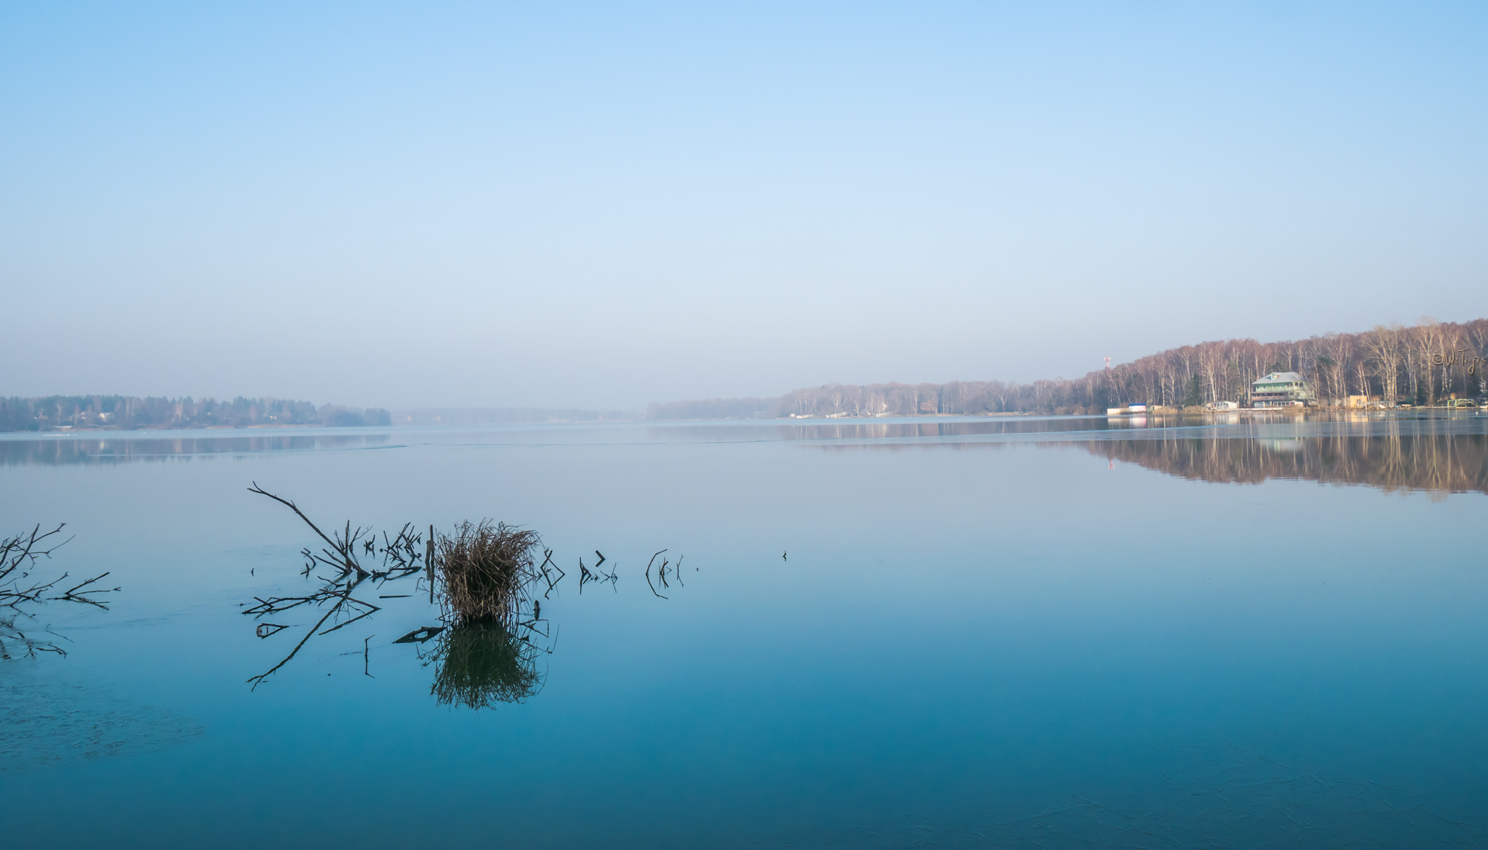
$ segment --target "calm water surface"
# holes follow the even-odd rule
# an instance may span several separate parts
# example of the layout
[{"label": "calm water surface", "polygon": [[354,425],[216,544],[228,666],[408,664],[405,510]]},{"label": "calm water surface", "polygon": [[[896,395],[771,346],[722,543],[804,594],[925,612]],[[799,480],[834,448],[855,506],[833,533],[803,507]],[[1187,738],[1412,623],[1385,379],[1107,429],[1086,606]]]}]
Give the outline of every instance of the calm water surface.
[{"label": "calm water surface", "polygon": [[[1488,843],[1488,416],[1378,416],[1351,419],[1109,420],[1102,418],[558,426],[467,431],[385,430],[91,434],[0,438],[0,532],[65,520],[74,538],[39,569],[119,584],[106,609],[55,601],[23,607],[6,632],[13,659],[0,662],[0,846],[20,848],[218,846],[789,848],[1010,847],[1477,847]],[[565,577],[541,607],[549,638],[534,638],[535,687],[476,711],[430,691],[456,664],[440,658],[439,643],[393,643],[438,617],[419,576],[357,590],[382,610],[310,641],[256,688],[247,680],[279,664],[327,610],[312,604],[259,618],[241,613],[258,599],[306,594],[320,586],[299,552],[318,541],[288,510],[245,489],[253,482],[291,498],[325,526],[423,527],[488,516],[539,530]],[[67,655],[18,653],[15,629],[65,648]],[[615,578],[579,585],[579,559],[592,570],[600,550]],[[648,558],[683,564],[661,584]],[[260,623],[288,626],[260,639]]]}]

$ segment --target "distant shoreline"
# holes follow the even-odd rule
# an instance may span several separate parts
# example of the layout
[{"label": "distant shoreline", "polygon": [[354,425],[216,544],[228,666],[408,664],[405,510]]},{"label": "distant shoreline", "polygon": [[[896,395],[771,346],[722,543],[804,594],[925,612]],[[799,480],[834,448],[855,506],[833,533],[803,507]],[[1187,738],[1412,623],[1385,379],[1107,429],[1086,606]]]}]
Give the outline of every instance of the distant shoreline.
[{"label": "distant shoreline", "polygon": [[1399,407],[1393,410],[1355,409],[1334,407],[1244,408],[1233,410],[1169,410],[1131,414],[1010,412],[958,413],[879,416],[846,416],[812,415],[791,417],[652,420],[642,419],[566,420],[448,423],[433,423],[342,426],[312,423],[298,424],[265,424],[241,426],[151,427],[129,428],[105,426],[97,427],[62,427],[43,430],[0,431],[0,437],[28,435],[54,437],[81,435],[137,435],[210,432],[327,431],[381,431],[407,429],[425,429],[454,430],[501,426],[620,425],[650,425],[722,423],[772,425],[858,423],[887,424],[894,421],[979,420],[1009,418],[1136,420],[1193,419],[1210,419],[1229,416],[1259,416],[1296,418],[1321,415],[1331,417],[1341,414],[1374,416],[1422,411],[1452,411],[1449,407]]}]

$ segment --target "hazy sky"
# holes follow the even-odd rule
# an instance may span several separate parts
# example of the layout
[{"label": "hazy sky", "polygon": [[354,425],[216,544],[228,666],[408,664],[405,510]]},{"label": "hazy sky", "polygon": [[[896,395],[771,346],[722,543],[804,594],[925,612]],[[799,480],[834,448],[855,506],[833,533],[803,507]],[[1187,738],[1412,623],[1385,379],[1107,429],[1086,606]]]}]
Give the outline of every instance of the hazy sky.
[{"label": "hazy sky", "polygon": [[778,393],[821,383],[1071,376],[1175,345],[1227,337],[1286,339],[1432,315],[1458,321],[1488,312],[1488,4],[762,3],[732,4],[435,4],[5,3],[0,6],[0,276],[6,320],[0,339],[0,394],[266,395],[390,407],[417,405],[640,407],[649,401]]}]

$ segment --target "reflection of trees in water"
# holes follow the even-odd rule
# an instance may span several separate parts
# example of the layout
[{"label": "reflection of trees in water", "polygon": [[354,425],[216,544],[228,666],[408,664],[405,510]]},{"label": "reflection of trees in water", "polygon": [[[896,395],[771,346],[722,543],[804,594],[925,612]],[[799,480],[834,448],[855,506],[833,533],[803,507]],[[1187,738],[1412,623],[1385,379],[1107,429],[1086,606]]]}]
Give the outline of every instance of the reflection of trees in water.
[{"label": "reflection of trees in water", "polygon": [[1085,442],[1081,445],[1093,454],[1190,479],[1229,483],[1259,483],[1272,478],[1304,479],[1334,484],[1360,484],[1387,490],[1423,490],[1441,493],[1488,492],[1488,435],[1401,434],[1396,422],[1385,433],[1373,435],[1339,435],[1276,440],[1183,438]]},{"label": "reflection of trees in water", "polygon": [[705,437],[710,441],[754,442],[763,439],[799,441],[976,437],[1100,430],[1127,425],[1123,420],[1108,421],[1107,417],[1021,418],[1008,417],[971,420],[896,422],[870,421],[801,420],[791,424],[782,424],[777,420],[759,420],[752,424],[703,426],[690,428],[654,427],[647,429],[648,439],[660,442],[690,442]]},{"label": "reflection of trees in water", "polygon": [[473,709],[491,708],[500,703],[520,703],[540,690],[544,678],[537,668],[538,659],[549,651],[493,621],[476,621],[455,626],[441,632],[430,658],[437,668],[431,692],[441,704],[462,706]]},{"label": "reflection of trees in water", "polygon": [[58,465],[186,460],[196,457],[266,452],[305,451],[382,447],[390,444],[391,436],[386,434],[328,435],[290,435],[256,434],[251,436],[151,437],[52,437],[30,440],[0,440],[0,466],[35,465]]}]

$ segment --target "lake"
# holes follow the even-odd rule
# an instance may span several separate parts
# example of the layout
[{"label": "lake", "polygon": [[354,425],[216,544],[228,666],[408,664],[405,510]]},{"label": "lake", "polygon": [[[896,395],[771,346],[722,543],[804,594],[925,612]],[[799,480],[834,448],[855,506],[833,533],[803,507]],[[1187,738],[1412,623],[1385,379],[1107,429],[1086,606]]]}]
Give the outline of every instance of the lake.
[{"label": "lake", "polygon": [[[382,429],[30,434],[0,438],[0,534],[65,523],[69,541],[31,569],[64,589],[105,571],[103,607],[52,598],[1,609],[0,768],[4,847],[505,847],[548,848],[1257,847],[1477,847],[1488,843],[1488,416],[1424,413],[1211,419],[1005,418],[515,426],[474,430]],[[324,530],[375,527],[380,551],[406,526],[421,537],[398,556],[421,554],[428,531],[486,517],[539,531],[555,572],[500,671],[449,630],[422,642],[396,640],[441,622],[422,570],[357,585],[365,609],[312,598],[334,571],[305,557],[325,544],[286,507],[247,490],[254,483],[295,503]]]}]

